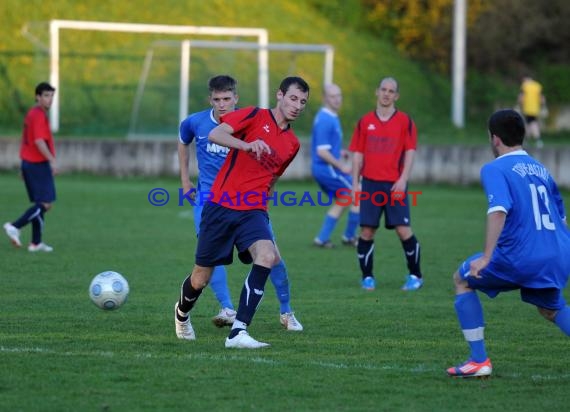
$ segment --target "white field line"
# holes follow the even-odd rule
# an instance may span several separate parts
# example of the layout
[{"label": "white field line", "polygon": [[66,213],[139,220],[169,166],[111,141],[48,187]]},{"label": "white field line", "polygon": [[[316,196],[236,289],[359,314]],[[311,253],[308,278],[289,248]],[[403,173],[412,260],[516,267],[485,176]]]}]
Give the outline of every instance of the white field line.
[{"label": "white field line", "polygon": [[[97,356],[107,358],[117,356],[121,358],[129,357],[140,359],[164,359],[177,357],[198,360],[205,360],[219,362],[250,362],[258,364],[266,364],[274,366],[286,366],[292,364],[292,362],[283,361],[265,358],[259,356],[253,357],[230,354],[226,355],[215,355],[203,352],[183,355],[182,356],[165,353],[158,354],[146,352],[140,353],[116,353],[109,351],[86,351],[76,352],[62,351],[62,352],[51,349],[36,347],[10,347],[0,346],[0,353],[27,353],[44,354],[60,356]],[[326,362],[318,361],[302,362],[309,365],[325,369],[346,369],[388,371],[411,373],[440,373],[444,375],[444,366],[432,366],[420,364],[410,368],[402,365],[392,364],[355,363],[351,364],[347,363]],[[529,379],[536,382],[541,381],[558,381],[570,379],[570,374],[554,375],[546,375],[534,374],[527,376],[517,373],[507,374],[501,373],[501,377],[520,379]]]}]

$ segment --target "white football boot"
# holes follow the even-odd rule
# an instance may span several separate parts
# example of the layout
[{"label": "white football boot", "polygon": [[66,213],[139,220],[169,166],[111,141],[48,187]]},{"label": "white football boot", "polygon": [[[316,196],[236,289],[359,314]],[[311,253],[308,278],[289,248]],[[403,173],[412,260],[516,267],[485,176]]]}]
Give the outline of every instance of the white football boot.
[{"label": "white football boot", "polygon": [[246,330],[241,330],[236,336],[231,339],[226,337],[225,344],[225,348],[235,348],[254,349],[266,347],[270,346],[268,343],[260,342],[251,337]]}]

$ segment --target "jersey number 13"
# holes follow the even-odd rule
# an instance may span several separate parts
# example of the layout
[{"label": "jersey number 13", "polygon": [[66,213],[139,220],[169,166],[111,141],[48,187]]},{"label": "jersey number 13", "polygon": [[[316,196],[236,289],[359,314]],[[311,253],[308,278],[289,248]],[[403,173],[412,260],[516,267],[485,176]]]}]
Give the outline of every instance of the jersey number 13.
[{"label": "jersey number 13", "polygon": [[[547,230],[556,230],[555,224],[551,220],[549,205],[549,199],[547,191],[545,185],[540,185],[530,184],[529,186],[531,191],[532,203],[535,224],[537,230],[542,230],[543,228]],[[539,197],[541,198],[548,212],[544,214],[541,213],[539,205]]]}]

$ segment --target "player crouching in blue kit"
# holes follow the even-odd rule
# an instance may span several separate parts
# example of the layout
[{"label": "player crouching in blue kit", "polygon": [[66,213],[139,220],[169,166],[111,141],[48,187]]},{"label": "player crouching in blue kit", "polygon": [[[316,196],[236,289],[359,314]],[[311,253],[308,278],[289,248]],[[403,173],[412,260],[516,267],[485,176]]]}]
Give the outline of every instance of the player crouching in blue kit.
[{"label": "player crouching in blue kit", "polygon": [[481,168],[481,178],[488,201],[486,238],[484,251],[468,258],[454,274],[456,294],[455,307],[460,326],[471,351],[470,359],[463,364],[447,369],[448,375],[456,377],[482,377],[492,375],[492,365],[485,348],[483,311],[476,289],[493,298],[502,292],[519,289],[522,301],[535,305],[542,316],[557,325],[566,335],[570,336],[570,307],[566,305],[562,292],[568,281],[570,270],[570,234],[567,225],[563,201],[555,182],[547,169],[522,149],[525,131],[523,118],[513,110],[499,110],[492,115],[488,125],[491,146],[496,159]]}]

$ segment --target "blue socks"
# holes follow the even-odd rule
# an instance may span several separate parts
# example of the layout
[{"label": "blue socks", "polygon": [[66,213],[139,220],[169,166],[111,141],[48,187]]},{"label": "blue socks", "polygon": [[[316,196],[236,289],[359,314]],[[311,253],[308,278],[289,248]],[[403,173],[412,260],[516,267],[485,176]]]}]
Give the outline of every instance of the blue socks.
[{"label": "blue socks", "polygon": [[568,336],[570,336],[570,306],[565,306],[564,308],[559,311],[558,312],[554,319],[554,323]]},{"label": "blue socks", "polygon": [[[332,233],[337,225],[338,219],[327,214],[325,217],[321,230],[317,237],[321,242],[325,242],[330,240]],[[360,216],[358,212],[349,211],[348,219],[344,233],[344,237],[348,239],[354,238],[356,235],[356,231],[360,222]]]},{"label": "blue socks", "polygon": [[282,260],[271,269],[270,275],[271,281],[275,287],[276,295],[280,303],[280,314],[287,313],[292,311],[290,304],[290,291],[288,278],[287,271],[285,264],[283,260]]},{"label": "blue socks", "polygon": [[349,213],[347,223],[344,234],[344,237],[348,239],[355,238],[356,236],[356,231],[360,221],[359,213],[357,212],[349,211]]},{"label": "blue socks", "polygon": [[231,300],[230,293],[227,282],[227,272],[224,266],[216,266],[213,271],[212,276],[210,280],[210,285],[214,293],[222,308],[234,309],[234,307]]},{"label": "blue socks", "polygon": [[[278,264],[271,269],[270,275],[271,281],[275,288],[276,294],[280,304],[280,313],[288,313],[292,311],[290,304],[290,289],[286,266],[282,259]],[[211,277],[210,285],[222,308],[234,309],[227,282],[227,272],[224,266],[216,266]]]},{"label": "blue socks", "polygon": [[332,217],[327,214],[324,221],[320,232],[317,237],[323,243],[330,240],[330,237],[338,221],[338,219],[334,217]]},{"label": "blue socks", "polygon": [[484,320],[482,307],[477,292],[473,291],[457,295],[455,299],[455,308],[459,322],[465,338],[469,345],[471,350],[471,360],[480,363],[485,361],[487,357],[484,340]]}]

